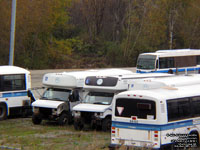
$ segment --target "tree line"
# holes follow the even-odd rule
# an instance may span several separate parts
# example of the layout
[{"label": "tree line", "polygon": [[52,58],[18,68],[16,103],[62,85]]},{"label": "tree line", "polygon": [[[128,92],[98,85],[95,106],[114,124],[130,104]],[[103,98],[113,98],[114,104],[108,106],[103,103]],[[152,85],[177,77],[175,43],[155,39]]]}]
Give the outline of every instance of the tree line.
[{"label": "tree line", "polygon": [[[15,40],[15,55],[14,64],[25,68],[34,69],[57,68],[88,68],[111,67],[130,67],[135,66],[139,54],[145,52],[153,52],[162,49],[170,49],[187,48],[200,49],[200,0],[18,0],[17,3]],[[11,6],[12,0],[0,0],[0,54],[0,65],[8,65],[9,53]]]}]

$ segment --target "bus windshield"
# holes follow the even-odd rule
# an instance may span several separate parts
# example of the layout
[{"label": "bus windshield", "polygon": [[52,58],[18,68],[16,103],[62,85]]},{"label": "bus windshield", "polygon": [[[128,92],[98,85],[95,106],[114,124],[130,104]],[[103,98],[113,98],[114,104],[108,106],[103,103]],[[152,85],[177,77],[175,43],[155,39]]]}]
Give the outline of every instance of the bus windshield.
[{"label": "bus windshield", "polygon": [[96,104],[107,105],[111,104],[114,94],[113,93],[97,92],[90,92],[83,101],[83,103]]},{"label": "bus windshield", "polygon": [[151,100],[136,99],[120,98],[116,100],[115,115],[116,116],[120,117],[124,117],[131,118],[133,116],[137,116],[138,119],[149,119],[153,120],[156,119],[156,113],[155,102]]},{"label": "bus windshield", "polygon": [[155,69],[155,66],[156,56],[152,55],[139,55],[139,57],[137,63],[137,69]]},{"label": "bus windshield", "polygon": [[63,89],[52,88],[48,88],[44,93],[42,98],[40,99],[51,100],[57,100],[64,101],[68,101],[69,96],[71,92],[71,90]]}]

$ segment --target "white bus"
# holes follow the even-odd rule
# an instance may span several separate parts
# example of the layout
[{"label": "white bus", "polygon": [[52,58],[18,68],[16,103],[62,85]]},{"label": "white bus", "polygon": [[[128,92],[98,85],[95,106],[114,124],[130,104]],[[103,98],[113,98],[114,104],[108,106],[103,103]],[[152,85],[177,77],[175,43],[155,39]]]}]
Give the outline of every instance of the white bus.
[{"label": "white bus", "polygon": [[183,72],[187,71],[198,72],[200,68],[200,50],[192,49],[178,49],[174,50],[160,50],[155,52],[149,53],[144,53],[140,54],[137,61],[136,72],[139,73],[144,73],[155,72],[164,73],[162,72],[168,73]]},{"label": "white bus", "polygon": [[177,86],[169,87],[171,86],[160,86],[159,88],[155,88],[146,90],[142,89],[123,92],[117,95],[114,100],[112,118],[111,143],[110,148],[123,146],[128,147],[144,147],[156,149],[165,148],[187,148],[196,147],[199,145],[200,125],[200,84],[190,84],[182,86],[177,83]]},{"label": "white bus", "polygon": [[94,76],[90,76],[86,77],[84,89],[85,89],[89,92],[88,93],[81,103],[77,105],[73,108],[74,114],[74,125],[75,129],[80,130],[84,128],[89,126],[89,127],[102,129],[104,131],[110,131],[111,126],[111,122],[113,98],[116,94],[120,93],[120,92],[128,90],[129,86],[129,82],[139,80],[145,78],[158,78],[172,76],[174,75],[169,74],[136,74],[138,73],[126,74],[128,73],[122,71],[118,71],[115,75],[110,75],[114,73],[112,70],[108,70],[104,75]]},{"label": "white bus", "polygon": [[[33,109],[33,113],[32,120],[34,124],[39,124],[43,121],[41,120],[57,121],[59,125],[63,125],[72,122],[73,120],[72,108],[76,105],[80,103],[80,102],[87,93],[88,92],[83,89],[85,82],[85,78],[88,76],[96,75],[97,77],[100,73],[107,72],[108,72],[112,74],[122,70],[116,69],[104,69],[100,70],[95,70],[77,71],[71,72],[51,73],[45,74],[43,77],[43,85],[47,88],[39,99],[35,98],[37,100],[36,101],[32,103]],[[122,71],[128,74],[132,73],[133,72],[126,70]]]},{"label": "white bus", "polygon": [[27,95],[27,92],[28,90],[31,86],[31,81],[30,72],[27,70],[19,67],[13,66],[0,66],[0,120],[3,120],[7,118],[7,116],[20,114],[27,115],[30,111],[31,113],[31,103],[30,99]]}]

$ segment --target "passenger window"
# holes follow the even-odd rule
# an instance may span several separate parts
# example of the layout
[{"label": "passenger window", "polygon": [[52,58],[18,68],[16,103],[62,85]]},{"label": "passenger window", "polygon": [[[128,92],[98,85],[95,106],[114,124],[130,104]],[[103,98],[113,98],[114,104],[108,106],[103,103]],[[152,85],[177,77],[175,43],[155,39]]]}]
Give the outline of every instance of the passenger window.
[{"label": "passenger window", "polygon": [[168,117],[168,121],[172,121],[179,120],[187,118],[191,116],[190,107],[190,103],[189,98],[181,98],[183,99],[169,100],[167,101]]},{"label": "passenger window", "polygon": [[1,79],[1,83],[0,87],[1,91],[9,91],[20,90],[24,90],[26,89],[25,80],[25,75],[23,74],[19,74],[15,75],[3,75],[0,77]]},{"label": "passenger window", "polygon": [[193,115],[195,117],[200,116],[200,97],[193,97],[191,101],[192,103],[192,107],[191,105],[192,109]]},{"label": "passenger window", "polygon": [[168,57],[170,58],[159,58],[159,65],[160,69],[169,68],[174,68],[174,58],[172,57]]},{"label": "passenger window", "polygon": [[199,65],[200,65],[200,56],[196,56],[196,64]]}]

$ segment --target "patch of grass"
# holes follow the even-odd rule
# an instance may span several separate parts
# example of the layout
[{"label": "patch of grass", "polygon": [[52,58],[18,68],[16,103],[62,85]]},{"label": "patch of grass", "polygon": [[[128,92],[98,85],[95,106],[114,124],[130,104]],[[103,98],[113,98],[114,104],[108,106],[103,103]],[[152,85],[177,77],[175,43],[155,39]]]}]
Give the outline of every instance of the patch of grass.
[{"label": "patch of grass", "polygon": [[109,145],[110,139],[110,134],[109,132],[107,133],[99,131],[76,131],[72,125],[64,126],[59,126],[55,124],[50,124],[46,122],[44,122],[40,125],[33,125],[31,118],[15,118],[13,119],[8,119],[0,122],[1,123],[0,128],[0,146],[4,146],[17,148],[27,150],[63,150],[73,149],[80,150],[84,149],[85,150],[89,150],[93,149],[98,150],[102,149],[106,150],[108,145]]}]

